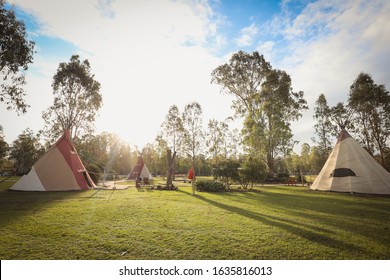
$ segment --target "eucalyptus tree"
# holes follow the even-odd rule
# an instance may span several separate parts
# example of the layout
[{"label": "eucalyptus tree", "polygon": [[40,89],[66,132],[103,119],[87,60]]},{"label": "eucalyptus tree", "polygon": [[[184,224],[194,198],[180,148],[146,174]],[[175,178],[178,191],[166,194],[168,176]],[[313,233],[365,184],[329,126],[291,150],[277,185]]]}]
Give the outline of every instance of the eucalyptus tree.
[{"label": "eucalyptus tree", "polygon": [[355,130],[366,147],[370,154],[374,155],[375,152],[379,152],[382,165],[385,166],[385,154],[386,144],[390,139],[390,95],[384,85],[377,85],[369,74],[365,73],[360,73],[350,87],[348,102],[348,106],[354,111],[354,120]]},{"label": "eucalyptus tree", "polygon": [[69,130],[73,139],[81,134],[91,134],[93,131],[93,124],[98,111],[102,105],[102,96],[100,93],[100,83],[94,79],[94,75],[91,72],[91,67],[88,60],[80,61],[79,55],[73,55],[68,63],[60,63],[56,74],[54,75],[52,84],[54,97],[53,105],[43,112],[43,118],[45,122],[45,130],[47,135],[53,139],[57,138],[62,132],[65,129]]},{"label": "eucalyptus tree", "polygon": [[183,137],[182,136],[184,132],[183,123],[178,107],[176,105],[172,105],[169,109],[164,121],[161,126],[162,130],[160,137],[165,140],[167,147],[167,180],[166,185],[168,188],[171,187],[172,183],[175,178],[175,170],[177,151],[178,147],[180,147],[181,143]]},{"label": "eucalyptus tree", "polygon": [[322,152],[326,158],[329,154],[331,147],[332,137],[332,133],[334,125],[332,123],[331,109],[328,104],[325,95],[321,94],[318,98],[315,103],[314,112],[313,118],[316,120],[316,124],[314,126],[315,132],[319,138],[318,143],[318,147]]},{"label": "eucalyptus tree", "polygon": [[192,189],[194,195],[195,193],[195,184],[196,176],[195,172],[196,168],[195,163],[197,155],[200,153],[203,147],[204,135],[202,124],[202,109],[200,104],[196,102],[193,102],[186,105],[182,116],[183,122],[184,131],[183,144],[183,151],[190,157],[192,161],[192,165],[194,169],[194,176],[192,182]]},{"label": "eucalyptus tree", "polygon": [[308,108],[302,91],[294,92],[292,88],[292,82],[290,77],[285,71],[274,69],[257,51],[251,54],[240,51],[232,55],[229,62],[218,67],[212,71],[212,82],[222,86],[221,92],[235,97],[231,107],[235,109],[236,116],[244,117],[244,125],[242,131],[244,142],[251,152],[261,157],[266,163],[270,172],[273,173],[275,157],[291,149],[293,145],[290,122],[297,120],[301,117],[301,111]]},{"label": "eucalyptus tree", "polygon": [[331,151],[336,129],[337,129],[336,125],[333,120],[332,113],[332,108],[328,104],[327,100],[324,94],[320,94],[315,103],[313,119],[317,122],[314,125],[315,133],[318,137],[318,140],[313,137],[313,141],[317,144],[316,150],[315,148],[317,159],[321,167],[326,161]]},{"label": "eucalyptus tree", "polygon": [[228,151],[228,139],[229,127],[225,122],[214,119],[210,119],[208,123],[207,131],[206,136],[206,144],[208,153],[212,156],[212,160],[216,163],[220,157],[227,158]]},{"label": "eucalyptus tree", "polygon": [[162,131],[161,132],[162,138],[166,140],[168,146],[171,147],[175,153],[180,145],[180,141],[182,138],[183,133],[184,129],[183,127],[183,123],[180,112],[177,106],[176,105],[172,105],[169,109],[164,121],[161,126]]},{"label": "eucalyptus tree", "polygon": [[14,109],[19,113],[25,113],[28,106],[25,102],[24,98],[26,94],[23,87],[26,83],[25,76],[25,71],[28,70],[28,64],[32,63],[35,43],[27,38],[26,28],[24,22],[16,18],[14,10],[5,8],[5,0],[0,0],[0,77],[3,81],[0,85],[0,102],[4,102],[6,105],[8,110]]}]

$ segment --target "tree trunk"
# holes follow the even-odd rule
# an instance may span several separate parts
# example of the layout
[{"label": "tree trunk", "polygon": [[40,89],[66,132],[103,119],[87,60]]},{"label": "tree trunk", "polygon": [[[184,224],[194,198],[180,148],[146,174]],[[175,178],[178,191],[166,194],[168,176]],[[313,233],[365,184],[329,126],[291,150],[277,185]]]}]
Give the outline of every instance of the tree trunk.
[{"label": "tree trunk", "polygon": [[193,173],[193,177],[191,181],[192,187],[192,195],[195,195],[195,182],[196,178],[195,165],[195,160],[193,157],[192,163]]},{"label": "tree trunk", "polygon": [[176,153],[176,151],[172,154],[171,150],[169,148],[167,151],[167,164],[168,168],[166,184],[166,188],[168,188],[169,189],[173,187],[173,181],[174,165]]}]

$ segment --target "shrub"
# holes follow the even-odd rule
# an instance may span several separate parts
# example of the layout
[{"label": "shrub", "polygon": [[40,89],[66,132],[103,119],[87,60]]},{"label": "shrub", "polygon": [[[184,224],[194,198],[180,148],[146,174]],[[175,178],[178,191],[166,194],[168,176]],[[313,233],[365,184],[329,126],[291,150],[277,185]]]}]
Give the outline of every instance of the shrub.
[{"label": "shrub", "polygon": [[278,172],[277,177],[280,181],[282,183],[286,182],[290,176],[290,174],[286,173],[279,173]]},{"label": "shrub", "polygon": [[197,191],[214,192],[226,191],[226,189],[225,185],[221,182],[213,180],[209,181],[211,180],[203,181],[205,180],[200,180],[195,183],[196,185],[196,189]]},{"label": "shrub", "polygon": [[237,181],[239,181],[239,176],[238,169],[240,165],[238,161],[233,159],[226,159],[221,161],[216,165],[214,166],[213,173],[214,177],[219,179],[219,180],[223,181],[224,185],[229,189],[232,182]]},{"label": "shrub", "polygon": [[267,175],[267,168],[264,162],[259,159],[250,157],[249,159],[242,163],[241,167],[239,170],[240,182],[244,189],[248,189],[247,188],[250,183],[252,190],[254,184],[257,183],[263,182]]}]

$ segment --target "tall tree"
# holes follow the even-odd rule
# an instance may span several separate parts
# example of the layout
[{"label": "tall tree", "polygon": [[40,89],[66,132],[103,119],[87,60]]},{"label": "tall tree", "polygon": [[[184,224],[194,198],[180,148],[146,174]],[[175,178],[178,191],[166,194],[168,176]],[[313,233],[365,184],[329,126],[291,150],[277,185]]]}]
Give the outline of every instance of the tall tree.
[{"label": "tall tree", "polygon": [[227,141],[229,129],[228,125],[224,122],[213,119],[210,119],[208,125],[206,137],[206,144],[208,151],[212,156],[212,160],[217,163],[220,157],[227,158],[228,150],[228,146],[227,148],[228,143]]},{"label": "tall tree", "polygon": [[[184,131],[182,119],[178,108],[176,105],[172,105],[169,109],[168,113],[165,118],[165,120],[161,126],[162,130],[160,136],[164,139],[168,146],[167,152],[167,162],[168,166],[167,171],[167,180],[166,187],[168,188],[172,186],[172,183],[175,178],[175,167],[176,163],[177,149],[180,145],[181,137]],[[168,152],[169,148],[170,152]]]},{"label": "tall tree", "polygon": [[233,101],[232,107],[235,108],[236,116],[245,116],[243,132],[245,142],[252,152],[257,154],[262,157],[267,164],[269,170],[272,174],[274,170],[274,160],[279,154],[284,153],[293,146],[290,124],[291,121],[298,120],[301,116],[301,110],[307,109],[306,102],[303,97],[303,92],[294,92],[291,85],[292,82],[290,76],[284,71],[273,69],[269,63],[265,61],[264,57],[257,52],[250,54],[240,51],[232,56],[229,62],[216,68],[212,73],[212,82],[222,86],[222,92],[232,95],[237,98]]},{"label": "tall tree", "polygon": [[97,111],[102,107],[102,97],[100,93],[100,83],[95,80],[88,60],[80,61],[79,55],[73,55],[68,63],[60,63],[57,72],[54,76],[52,85],[54,97],[53,105],[48,108],[43,114],[43,118],[46,124],[45,129],[50,138],[56,139],[65,128],[70,131],[72,138],[79,136],[82,132],[90,134],[93,132],[93,125]]},{"label": "tall tree", "polygon": [[382,165],[385,166],[385,152],[386,144],[390,139],[390,95],[383,85],[377,85],[369,74],[365,73],[360,73],[351,86],[348,101],[348,106],[354,110],[355,122],[355,129],[359,134],[361,140],[372,155],[376,152],[379,152]]},{"label": "tall tree", "polygon": [[23,87],[26,83],[25,78],[25,72],[28,68],[28,64],[32,63],[35,43],[27,38],[26,29],[24,22],[17,19],[13,10],[14,9],[5,9],[5,0],[0,0],[0,76],[3,81],[0,85],[0,102],[4,102],[6,105],[8,110],[14,109],[19,113],[25,113],[28,106],[24,100],[25,92]]},{"label": "tall tree", "polygon": [[197,154],[199,153],[202,147],[203,137],[204,135],[202,125],[202,109],[199,103],[193,102],[186,105],[184,110],[182,120],[183,118],[184,131],[185,129],[183,147],[185,152],[190,156],[194,170],[194,176],[192,182],[192,189],[194,195],[195,193],[195,184],[196,176],[195,172],[196,168],[195,163]]},{"label": "tall tree", "polygon": [[321,165],[325,164],[326,161],[331,151],[332,143],[335,129],[335,125],[332,121],[332,110],[329,106],[327,102],[326,98],[324,94],[320,94],[318,98],[315,103],[314,113],[313,117],[316,122],[314,126],[315,132],[318,137],[317,141],[314,137],[313,140],[317,145],[316,150],[316,154]]},{"label": "tall tree", "polygon": [[178,108],[176,105],[172,105],[169,109],[164,121],[161,126],[162,130],[161,134],[162,136],[166,141],[169,147],[175,152],[180,144],[179,141],[181,140],[183,132],[183,122]]},{"label": "tall tree", "polygon": [[328,105],[325,95],[321,94],[318,98],[315,103],[314,114],[313,116],[317,123],[314,126],[315,132],[319,138],[318,144],[318,148],[320,148],[326,158],[329,154],[331,146],[333,126],[331,119],[331,109]]}]

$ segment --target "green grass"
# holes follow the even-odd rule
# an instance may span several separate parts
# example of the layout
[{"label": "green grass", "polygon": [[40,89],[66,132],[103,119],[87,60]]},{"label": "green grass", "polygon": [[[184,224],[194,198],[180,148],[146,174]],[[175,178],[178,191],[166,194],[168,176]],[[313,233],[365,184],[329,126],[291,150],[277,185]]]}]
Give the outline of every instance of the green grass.
[{"label": "green grass", "polygon": [[200,193],[192,197],[190,184],[178,183],[179,191],[164,191],[130,188],[126,190],[96,190],[76,192],[15,192],[7,190],[13,183],[5,182],[0,184],[0,259],[172,259],[390,259],[390,197],[354,196],[345,194],[313,192],[301,187],[281,186],[271,186],[257,187],[255,192]]}]

